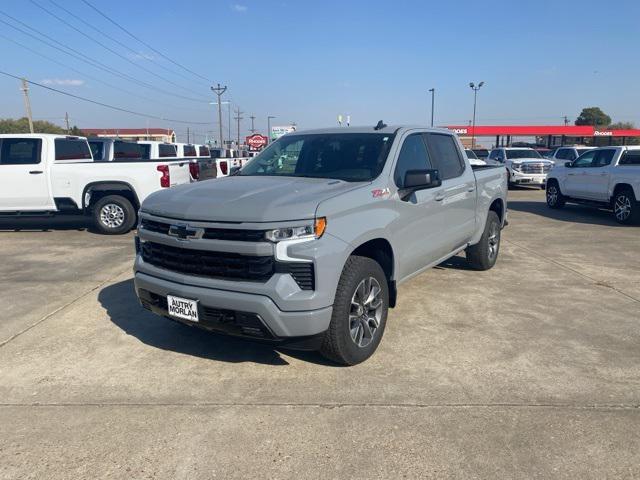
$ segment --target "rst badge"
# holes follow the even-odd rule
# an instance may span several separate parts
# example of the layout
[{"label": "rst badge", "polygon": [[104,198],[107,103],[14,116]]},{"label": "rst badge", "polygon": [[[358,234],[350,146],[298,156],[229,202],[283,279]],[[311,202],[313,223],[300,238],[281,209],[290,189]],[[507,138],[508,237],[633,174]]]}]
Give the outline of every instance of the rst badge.
[{"label": "rst badge", "polygon": [[375,189],[371,191],[373,199],[374,198],[384,198],[390,195],[390,190],[389,188],[385,188],[383,189]]}]

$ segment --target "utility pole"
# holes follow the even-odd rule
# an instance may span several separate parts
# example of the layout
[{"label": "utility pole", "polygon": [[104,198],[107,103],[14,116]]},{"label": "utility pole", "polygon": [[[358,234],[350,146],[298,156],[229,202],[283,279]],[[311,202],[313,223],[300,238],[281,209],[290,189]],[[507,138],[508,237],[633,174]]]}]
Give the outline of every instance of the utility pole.
[{"label": "utility pole", "polygon": [[65,117],[66,131],[68,135],[70,132],[69,119],[68,112],[65,112]]},{"label": "utility pole", "polygon": [[34,133],[32,114],[31,108],[28,91],[28,87],[27,80],[24,78],[21,79],[22,85],[21,89],[23,92],[25,107],[29,125],[30,133]]},{"label": "utility pole", "polygon": [[434,125],[434,104],[435,92],[435,88],[432,88],[427,91],[431,92],[431,127],[435,126]]},{"label": "utility pole", "polygon": [[250,130],[253,135],[255,133],[254,122],[254,121],[256,117],[253,115],[252,114],[249,118],[251,119],[251,130]]},{"label": "utility pole", "polygon": [[187,142],[189,145],[190,141],[190,129],[191,128],[187,127]]},{"label": "utility pole", "polygon": [[240,143],[240,122],[244,117],[240,116],[245,112],[240,111],[239,107],[235,110],[236,115],[233,120],[237,120],[237,143],[236,147],[239,147]]},{"label": "utility pole", "polygon": [[564,126],[568,126],[569,122],[569,120],[567,116],[565,115],[563,118],[564,122]]},{"label": "utility pole", "polygon": [[221,106],[221,96],[227,91],[227,86],[221,87],[218,82],[217,87],[211,86],[211,90],[217,95],[218,99],[218,118],[219,130],[220,148],[224,148],[223,135],[222,119]]}]

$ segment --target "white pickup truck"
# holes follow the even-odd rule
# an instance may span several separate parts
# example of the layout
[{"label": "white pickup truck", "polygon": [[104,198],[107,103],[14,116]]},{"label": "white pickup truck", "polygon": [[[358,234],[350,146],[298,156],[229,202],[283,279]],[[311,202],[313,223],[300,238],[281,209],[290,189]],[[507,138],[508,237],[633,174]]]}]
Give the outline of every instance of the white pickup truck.
[{"label": "white pickup truck", "polygon": [[189,166],[185,161],[142,160],[138,161],[114,162],[94,161],[86,138],[48,134],[2,134],[0,138],[0,217],[37,216],[61,213],[80,213],[92,217],[96,227],[101,233],[110,234],[126,233],[135,225],[139,206],[144,199],[153,192],[176,185],[190,182]]},{"label": "white pickup truck", "polygon": [[613,210],[615,220],[622,224],[629,224],[640,221],[640,168],[640,146],[620,146],[618,147],[603,147],[587,151],[573,161],[555,165],[548,175],[546,196],[547,204],[552,209],[562,208],[568,202],[586,204]]}]

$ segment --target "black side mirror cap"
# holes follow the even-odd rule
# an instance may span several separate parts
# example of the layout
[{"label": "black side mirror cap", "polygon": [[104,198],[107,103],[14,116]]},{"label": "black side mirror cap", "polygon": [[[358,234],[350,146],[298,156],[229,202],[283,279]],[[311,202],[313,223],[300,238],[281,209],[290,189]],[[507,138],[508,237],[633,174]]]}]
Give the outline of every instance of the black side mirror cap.
[{"label": "black side mirror cap", "polygon": [[408,170],[405,174],[403,185],[399,192],[401,200],[405,200],[415,191],[439,187],[442,183],[439,175],[439,171],[434,169],[426,169],[424,170]]}]

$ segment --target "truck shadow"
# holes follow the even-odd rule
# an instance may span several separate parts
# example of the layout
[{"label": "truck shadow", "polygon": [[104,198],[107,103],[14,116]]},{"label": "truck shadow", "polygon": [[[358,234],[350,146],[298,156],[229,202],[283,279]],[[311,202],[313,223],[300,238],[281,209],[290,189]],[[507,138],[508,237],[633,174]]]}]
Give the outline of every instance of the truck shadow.
[{"label": "truck shadow", "polygon": [[613,220],[613,214],[609,211],[592,207],[572,204],[567,204],[561,209],[556,210],[548,208],[545,202],[535,201],[508,200],[508,209],[511,210],[529,213],[556,220],[565,222],[616,227],[624,227]]},{"label": "truck shadow", "polygon": [[68,230],[87,231],[92,233],[96,233],[93,228],[91,220],[85,217],[78,215],[63,215],[52,217],[33,217],[11,218],[0,218],[0,231],[41,231],[64,230]]},{"label": "truck shadow", "polygon": [[[155,315],[141,307],[135,294],[133,280],[131,279],[104,287],[99,293],[98,300],[108,314],[111,321],[129,335],[133,336],[148,345],[159,349],[173,351],[206,359],[232,363],[249,362],[278,366],[290,364],[273,346],[213,333],[183,324]],[[316,352],[286,350],[287,355],[307,362],[330,366],[337,366],[327,361]]]}]

